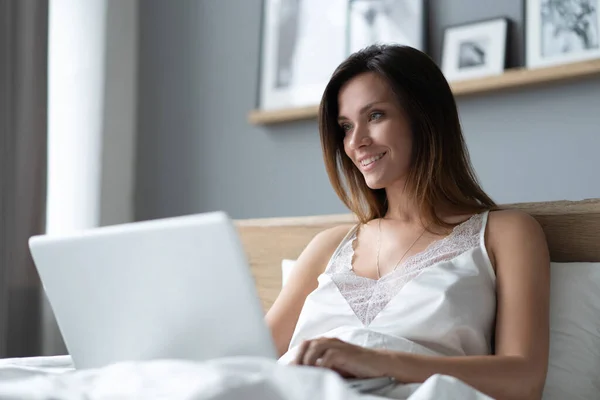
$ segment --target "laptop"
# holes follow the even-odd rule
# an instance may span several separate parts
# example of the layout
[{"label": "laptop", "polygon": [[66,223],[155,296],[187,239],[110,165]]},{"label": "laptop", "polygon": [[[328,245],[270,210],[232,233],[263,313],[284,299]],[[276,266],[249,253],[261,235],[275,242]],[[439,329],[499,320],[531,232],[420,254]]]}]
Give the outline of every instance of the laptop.
[{"label": "laptop", "polygon": [[[277,354],[270,332],[264,320],[264,314],[242,244],[233,221],[223,212],[208,213],[102,227],[59,236],[42,235],[32,237],[29,242],[32,256],[67,348],[77,369],[97,368],[121,361],[138,361],[158,359],[178,359],[200,361],[222,357],[242,356],[276,358]],[[360,391],[371,390],[390,380],[360,380],[348,380],[350,386]]]}]

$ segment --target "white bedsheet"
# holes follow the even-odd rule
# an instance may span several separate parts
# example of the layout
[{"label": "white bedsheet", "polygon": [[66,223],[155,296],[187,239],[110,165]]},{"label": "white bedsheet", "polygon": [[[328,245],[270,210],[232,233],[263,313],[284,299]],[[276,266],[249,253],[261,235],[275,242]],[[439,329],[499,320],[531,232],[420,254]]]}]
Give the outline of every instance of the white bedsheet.
[{"label": "white bedsheet", "polygon": [[[143,362],[124,362],[93,370],[75,371],[68,356],[0,360],[0,399],[45,400],[147,399],[197,400],[202,399],[228,400],[232,399],[269,400],[359,399],[364,400],[380,398],[374,395],[359,394],[347,388],[341,378],[333,372],[317,368],[296,367],[284,366],[270,360],[254,358],[236,358],[215,360],[207,362],[190,362],[175,360],[166,360]],[[448,400],[452,399],[469,400],[486,400],[490,398],[451,377],[435,375],[422,385],[398,385],[379,394],[389,398],[417,400]]]}]

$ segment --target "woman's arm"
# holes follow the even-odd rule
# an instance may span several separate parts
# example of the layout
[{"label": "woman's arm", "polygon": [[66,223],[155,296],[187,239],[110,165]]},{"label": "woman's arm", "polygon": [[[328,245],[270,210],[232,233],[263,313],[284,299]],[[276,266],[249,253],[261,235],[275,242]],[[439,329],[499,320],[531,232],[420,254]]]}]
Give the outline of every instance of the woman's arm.
[{"label": "woman's arm", "polygon": [[283,355],[287,350],[302,308],[306,298],[318,285],[317,278],[324,270],[329,260],[336,248],[348,231],[348,227],[341,226],[323,231],[315,236],[299,256],[291,272],[288,280],[265,317],[272,334],[279,357]]},{"label": "woman's arm", "polygon": [[337,370],[343,374],[361,377],[391,376],[404,383],[422,382],[434,374],[450,375],[497,399],[540,399],[544,387],[548,358],[549,336],[549,288],[550,264],[547,244],[541,227],[531,216],[515,211],[499,211],[490,214],[486,242],[496,269],[497,289],[496,350],[493,356],[431,357],[366,349],[332,339],[319,339],[305,343],[299,352],[297,364],[316,365]]},{"label": "woman's arm", "polygon": [[538,370],[538,365],[535,361],[522,356],[477,356],[455,357],[431,357],[406,354],[391,354],[383,354],[382,363],[389,368],[382,376],[391,376],[401,382],[408,383],[417,383],[423,382],[434,374],[441,374],[455,377],[495,399],[504,399],[525,400],[540,399],[543,389],[545,373],[541,374]]}]

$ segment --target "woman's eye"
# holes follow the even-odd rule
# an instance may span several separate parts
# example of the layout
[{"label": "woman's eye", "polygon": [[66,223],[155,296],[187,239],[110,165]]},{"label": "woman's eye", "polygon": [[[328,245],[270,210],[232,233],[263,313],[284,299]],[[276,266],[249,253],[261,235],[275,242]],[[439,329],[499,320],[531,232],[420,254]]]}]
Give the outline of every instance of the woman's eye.
[{"label": "woman's eye", "polygon": [[345,133],[349,132],[351,129],[351,125],[346,123],[342,124],[340,126]]},{"label": "woman's eye", "polygon": [[369,116],[369,120],[372,121],[380,119],[383,115],[383,113],[381,112],[372,112]]}]

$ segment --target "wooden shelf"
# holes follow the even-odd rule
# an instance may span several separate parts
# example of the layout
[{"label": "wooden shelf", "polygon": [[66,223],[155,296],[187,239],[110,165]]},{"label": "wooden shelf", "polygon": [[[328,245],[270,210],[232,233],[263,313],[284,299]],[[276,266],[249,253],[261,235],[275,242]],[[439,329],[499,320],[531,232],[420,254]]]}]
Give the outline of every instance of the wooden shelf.
[{"label": "wooden shelf", "polygon": [[[556,82],[568,81],[593,76],[600,76],[600,60],[587,61],[556,66],[534,69],[520,68],[510,69],[501,75],[470,80],[452,82],[451,87],[455,97],[461,97],[469,95],[494,92]],[[258,125],[268,125],[303,120],[316,119],[318,112],[318,105],[311,106],[267,111],[254,110],[249,113],[248,119],[251,124]]]},{"label": "wooden shelf", "polygon": [[318,113],[318,105],[301,107],[267,111],[255,110],[251,111],[248,118],[250,123],[256,125],[264,125],[281,123],[295,121],[313,119],[317,117]]}]

